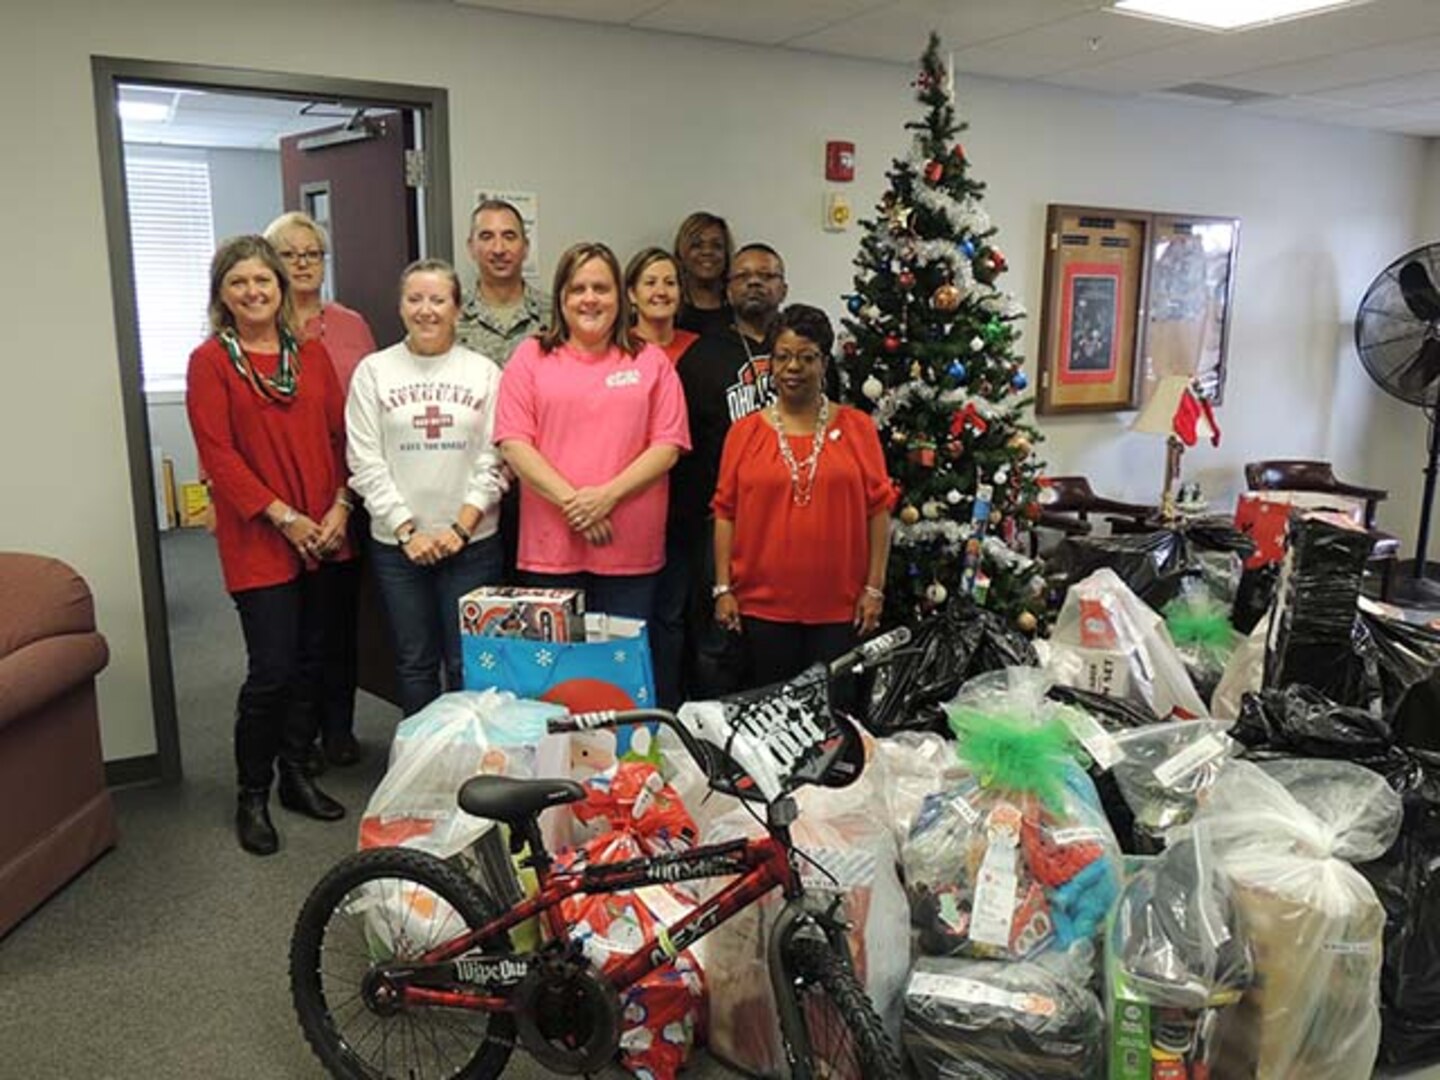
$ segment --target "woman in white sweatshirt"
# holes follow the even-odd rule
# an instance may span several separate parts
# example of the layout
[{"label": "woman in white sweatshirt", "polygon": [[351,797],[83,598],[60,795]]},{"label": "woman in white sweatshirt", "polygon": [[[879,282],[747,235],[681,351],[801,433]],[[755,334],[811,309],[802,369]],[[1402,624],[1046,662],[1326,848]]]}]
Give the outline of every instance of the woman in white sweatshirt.
[{"label": "woman in white sweatshirt", "polygon": [[400,312],[407,334],[403,341],[366,357],[355,371],[347,399],[346,417],[351,488],[364,499],[371,521],[372,563],[394,642],[400,705],[408,717],[443,692],[461,687],[458,601],[463,594],[480,585],[500,582],[503,556],[498,531],[500,497],[509,485],[491,436],[500,371],[494,362],[454,342],[461,303],[460,282],[452,267],[440,260],[421,260],[404,269],[400,284]]}]

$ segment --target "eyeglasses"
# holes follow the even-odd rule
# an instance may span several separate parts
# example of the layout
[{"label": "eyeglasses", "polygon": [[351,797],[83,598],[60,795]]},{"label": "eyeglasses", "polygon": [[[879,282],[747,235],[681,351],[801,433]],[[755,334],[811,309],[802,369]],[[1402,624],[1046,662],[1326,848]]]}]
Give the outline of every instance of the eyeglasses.
[{"label": "eyeglasses", "polygon": [[784,280],[784,274],[779,272],[757,271],[740,271],[730,274],[728,281],[736,283],[747,283],[751,281],[758,281],[764,284],[771,284]]},{"label": "eyeglasses", "polygon": [[284,250],[276,252],[282,260],[288,263],[314,262],[323,261],[325,252],[318,249],[308,249],[301,251]]},{"label": "eyeglasses", "polygon": [[771,357],[771,366],[778,367],[793,362],[798,362],[804,364],[813,364],[821,362],[824,358],[824,354],[817,350],[807,350],[796,353],[774,353]]}]

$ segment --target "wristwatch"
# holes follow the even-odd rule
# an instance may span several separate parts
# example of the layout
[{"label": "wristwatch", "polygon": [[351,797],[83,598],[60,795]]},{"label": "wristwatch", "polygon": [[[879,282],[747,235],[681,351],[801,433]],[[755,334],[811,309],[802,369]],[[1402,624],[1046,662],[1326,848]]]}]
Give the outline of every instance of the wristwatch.
[{"label": "wristwatch", "polygon": [[716,584],[712,586],[712,599],[717,599],[732,592],[732,587],[728,584]]},{"label": "wristwatch", "polygon": [[295,510],[291,507],[287,506],[279,522],[277,527],[282,530],[286,529],[297,521],[299,516]]}]

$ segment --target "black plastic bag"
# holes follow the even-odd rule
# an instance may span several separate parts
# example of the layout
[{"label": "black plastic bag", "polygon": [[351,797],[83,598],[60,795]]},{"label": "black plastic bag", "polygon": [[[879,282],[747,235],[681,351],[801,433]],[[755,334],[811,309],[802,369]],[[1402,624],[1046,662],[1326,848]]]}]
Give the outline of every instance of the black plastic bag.
[{"label": "black plastic bag", "polygon": [[882,735],[902,730],[927,730],[949,735],[949,727],[942,705],[957,694],[961,686],[976,675],[1013,666],[1038,666],[1038,657],[1030,639],[995,612],[977,606],[968,598],[960,598],[913,628],[911,644],[878,672],[866,726],[873,734]]},{"label": "black plastic bag", "polygon": [[1425,627],[1383,617],[1361,610],[1354,646],[1367,662],[1367,670],[1378,686],[1385,713],[1398,740],[1407,747],[1440,751],[1440,632]]},{"label": "black plastic bag", "polygon": [[1240,634],[1249,635],[1269,611],[1274,599],[1279,579],[1280,564],[1276,562],[1244,570],[1239,583],[1231,617],[1232,623]]},{"label": "black plastic bag", "polygon": [[1278,689],[1298,683],[1313,687],[1337,704],[1366,705],[1369,697],[1363,662],[1355,646],[1357,606],[1364,569],[1373,543],[1366,532],[1342,526],[1317,515],[1306,515],[1292,522],[1289,547],[1274,610],[1270,649],[1266,657],[1264,686]]},{"label": "black plastic bag", "polygon": [[1063,589],[1101,568],[1111,568],[1141,600],[1158,610],[1189,587],[1202,586],[1228,607],[1235,600],[1240,578],[1240,563],[1255,551],[1255,542],[1225,519],[1210,518],[1180,523],[1148,533],[1101,536],[1066,537],[1046,563],[1053,586]]},{"label": "black plastic bag", "polygon": [[1309,687],[1294,686],[1281,690],[1246,695],[1230,735],[1248,747],[1248,757],[1265,757],[1283,754],[1353,761],[1380,773],[1404,801],[1404,819],[1398,840],[1382,858],[1357,867],[1375,889],[1386,912],[1385,953],[1381,976],[1382,1060],[1391,1065],[1412,1064],[1440,1058],[1440,752],[1405,747],[1396,737],[1394,725],[1375,711],[1337,705]]},{"label": "black plastic bag", "polygon": [[1360,764],[1384,776],[1399,791],[1413,765],[1409,756],[1396,743],[1390,723],[1369,709],[1335,704],[1310,686],[1293,685],[1284,689],[1244,694],[1240,713],[1228,734],[1247,747],[1249,757],[1284,755],[1345,760]]}]

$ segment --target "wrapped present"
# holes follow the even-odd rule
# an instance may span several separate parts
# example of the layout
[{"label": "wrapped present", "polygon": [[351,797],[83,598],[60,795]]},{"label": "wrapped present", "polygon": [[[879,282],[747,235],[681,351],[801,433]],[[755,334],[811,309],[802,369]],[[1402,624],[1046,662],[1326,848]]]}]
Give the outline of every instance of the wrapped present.
[{"label": "wrapped present", "polygon": [[[621,995],[622,1029],[620,1039],[620,1062],[632,1074],[652,1080],[673,1080],[694,1051],[705,1013],[706,991],[704,975],[690,950],[680,953],[671,964],[642,978]],[[662,884],[624,892],[572,896],[561,902],[560,909],[573,939],[597,968],[608,972],[654,937],[657,927],[675,924],[695,907],[690,898]],[[587,865],[618,862],[644,857],[644,850],[637,837],[627,831],[608,832],[557,858],[557,871],[572,871]]]},{"label": "wrapped present", "polygon": [[583,638],[581,619],[584,613],[584,592],[578,589],[553,589],[487,585],[479,587],[464,595],[459,602],[461,635],[515,638],[535,641],[566,642]]},{"label": "wrapped present", "polygon": [[665,783],[658,768],[643,762],[613,762],[606,769],[594,773],[585,780],[586,798],[570,807],[573,816],[592,830],[605,831],[624,830],[637,839],[646,854],[653,855],[693,847],[698,835],[697,828],[676,790]]}]

